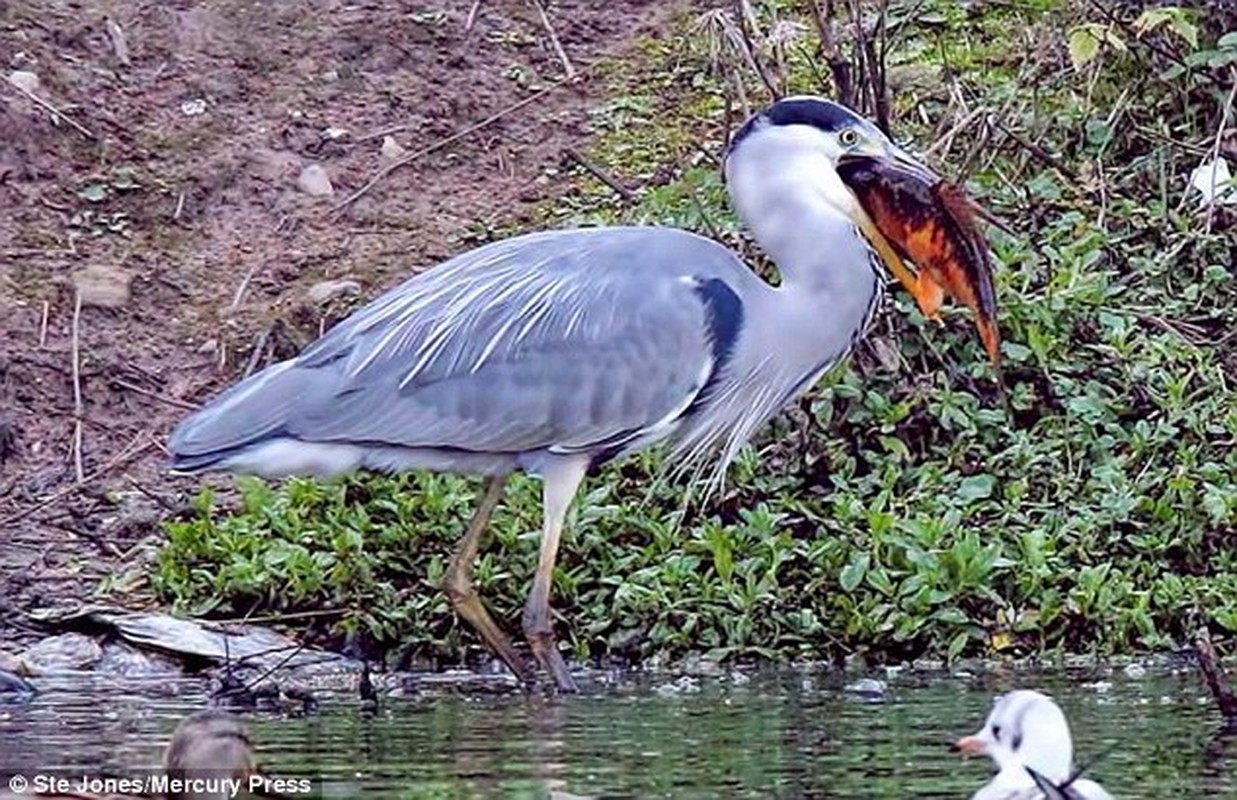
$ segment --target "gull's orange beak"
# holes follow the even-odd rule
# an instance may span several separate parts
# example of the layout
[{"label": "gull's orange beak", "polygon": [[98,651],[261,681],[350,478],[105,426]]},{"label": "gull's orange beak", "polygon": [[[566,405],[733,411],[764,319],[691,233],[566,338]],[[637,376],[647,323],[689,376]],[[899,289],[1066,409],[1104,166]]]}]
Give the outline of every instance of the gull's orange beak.
[{"label": "gull's orange beak", "polygon": [[965,756],[977,756],[986,754],[986,744],[982,739],[973,735],[964,737],[955,742],[953,746],[953,750]]},{"label": "gull's orange beak", "polygon": [[[987,243],[974,220],[978,209],[960,187],[945,181],[905,153],[893,147],[887,155],[844,155],[837,165],[838,174],[856,196],[860,207],[856,222],[892,272],[914,298],[924,316],[936,320],[945,294],[972,308],[980,336],[994,366],[999,366],[999,336],[996,301]],[[908,259],[921,270],[916,274],[905,264]]]}]

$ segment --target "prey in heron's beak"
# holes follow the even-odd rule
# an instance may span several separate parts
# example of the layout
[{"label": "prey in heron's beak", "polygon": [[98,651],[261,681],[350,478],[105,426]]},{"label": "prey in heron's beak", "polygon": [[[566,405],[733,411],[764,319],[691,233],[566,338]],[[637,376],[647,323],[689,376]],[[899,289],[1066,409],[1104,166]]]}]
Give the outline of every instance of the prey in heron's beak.
[{"label": "prey in heron's beak", "polygon": [[[988,245],[975,220],[977,214],[986,216],[961,188],[944,180],[900,149],[890,146],[883,154],[856,153],[842,155],[837,165],[837,173],[859,201],[858,224],[891,271],[914,298],[925,317],[938,320],[940,305],[946,293],[972,309],[982,342],[994,366],[999,366],[999,334],[996,302]],[[906,266],[906,261],[913,262],[920,272],[916,273]]]}]

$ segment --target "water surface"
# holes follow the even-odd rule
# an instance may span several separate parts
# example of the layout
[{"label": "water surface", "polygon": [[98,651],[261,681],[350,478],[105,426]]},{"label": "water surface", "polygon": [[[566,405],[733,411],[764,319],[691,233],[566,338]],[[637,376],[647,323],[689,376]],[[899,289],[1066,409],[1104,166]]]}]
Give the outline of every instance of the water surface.
[{"label": "water surface", "polygon": [[[377,713],[365,713],[346,697],[325,701],[319,714],[302,718],[245,714],[268,771],[287,777],[310,777],[321,796],[381,798],[532,798],[581,796],[642,798],[777,797],[884,798],[967,797],[989,777],[988,763],[962,760],[949,752],[947,743],[978,728],[996,692],[1018,687],[1037,688],[1055,695],[1070,719],[1079,759],[1105,753],[1092,773],[1118,798],[1237,797],[1237,741],[1212,740],[1219,718],[1194,674],[1159,671],[1132,680],[1121,673],[996,675],[984,678],[904,673],[888,678],[888,697],[877,703],[843,690],[855,677],[814,669],[782,669],[681,680],[673,676],[632,676],[586,684],[581,695],[568,698],[437,695],[384,699]],[[205,704],[200,682],[128,684],[91,675],[44,679],[41,694],[29,705],[0,707],[0,771],[134,775],[158,768],[164,743],[181,717]]]}]

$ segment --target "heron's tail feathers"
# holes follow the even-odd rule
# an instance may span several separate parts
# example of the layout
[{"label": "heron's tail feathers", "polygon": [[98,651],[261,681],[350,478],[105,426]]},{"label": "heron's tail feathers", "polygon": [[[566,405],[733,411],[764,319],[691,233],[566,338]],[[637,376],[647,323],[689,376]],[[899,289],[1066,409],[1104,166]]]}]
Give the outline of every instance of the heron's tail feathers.
[{"label": "heron's tail feathers", "polygon": [[288,429],[289,417],[309,389],[306,372],[290,361],[274,365],[242,381],[181,422],[172,433],[168,445],[172,458],[171,468],[176,471],[193,472],[227,466],[234,457],[257,444],[273,438],[290,436]]}]

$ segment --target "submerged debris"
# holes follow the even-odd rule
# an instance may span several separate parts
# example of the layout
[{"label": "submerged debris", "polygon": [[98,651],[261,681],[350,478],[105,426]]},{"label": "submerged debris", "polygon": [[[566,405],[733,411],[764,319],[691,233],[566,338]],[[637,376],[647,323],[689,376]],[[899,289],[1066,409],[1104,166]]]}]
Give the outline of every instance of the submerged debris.
[{"label": "submerged debris", "polygon": [[887,700],[888,686],[885,681],[869,678],[864,678],[848,684],[843,688],[845,692],[863,701],[877,703]]},{"label": "submerged debris", "polygon": [[[66,627],[76,626],[113,633],[136,647],[150,648],[187,659],[222,664],[242,664],[263,670],[298,669],[323,666],[351,671],[359,670],[359,663],[338,654],[307,648],[294,640],[270,629],[250,625],[215,623],[179,618],[165,614],[132,612],[108,607],[88,607],[70,612],[33,613],[32,618]],[[98,661],[102,651],[94,640],[79,633],[65,634],[89,642],[95,649],[94,661]]]},{"label": "submerged debris", "polygon": [[37,672],[80,671],[92,669],[102,658],[102,648],[93,638],[79,633],[71,632],[46,638],[34,644],[22,654],[22,660]]},{"label": "submerged debris", "polygon": [[0,669],[0,704],[25,703],[36,694],[36,687],[24,678],[14,673]]}]

